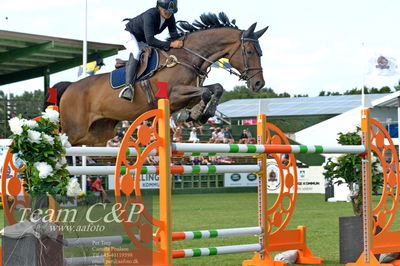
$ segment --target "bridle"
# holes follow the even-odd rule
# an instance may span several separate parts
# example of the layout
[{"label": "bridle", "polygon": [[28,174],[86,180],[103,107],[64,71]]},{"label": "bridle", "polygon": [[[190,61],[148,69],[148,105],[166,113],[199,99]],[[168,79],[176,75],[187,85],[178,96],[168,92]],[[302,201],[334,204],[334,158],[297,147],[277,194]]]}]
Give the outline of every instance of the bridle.
[{"label": "bridle", "polygon": [[[259,43],[258,39],[244,37],[244,33],[242,30],[241,37],[241,44],[242,56],[245,69],[244,70],[239,77],[239,80],[244,80],[247,82],[252,78],[259,73],[263,71],[262,67],[249,67],[248,64],[244,43],[247,42],[253,42],[257,53],[261,58],[262,54],[261,48],[257,47],[258,45],[259,47]],[[251,71],[257,71],[253,74],[254,75],[248,76],[248,72],[250,72]],[[233,53],[234,54],[237,52]]]},{"label": "bridle", "polygon": [[[263,70],[262,67],[249,67],[244,44],[246,42],[254,42],[255,47],[256,46],[256,50],[259,56],[263,56],[261,50],[257,45],[259,46],[259,44],[258,39],[252,38],[244,37],[244,31],[241,32],[240,41],[240,45],[232,54],[232,56],[237,52],[239,48],[241,49],[242,53],[242,57],[244,66],[244,70],[242,73],[235,70],[224,68],[226,67],[222,68],[227,71],[231,74],[238,76],[239,80],[244,80],[247,82],[251,80],[252,78]],[[195,51],[183,46],[182,49],[200,58],[209,63],[211,65],[215,63]],[[256,71],[255,73],[250,76],[247,74],[251,71]]]}]

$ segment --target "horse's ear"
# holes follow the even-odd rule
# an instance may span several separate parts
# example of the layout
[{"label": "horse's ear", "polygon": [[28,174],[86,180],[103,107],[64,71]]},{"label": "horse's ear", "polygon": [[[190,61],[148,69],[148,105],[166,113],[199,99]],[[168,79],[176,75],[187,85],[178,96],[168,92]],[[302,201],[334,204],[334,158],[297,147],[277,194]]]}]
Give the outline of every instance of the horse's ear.
[{"label": "horse's ear", "polygon": [[258,39],[266,32],[269,27],[268,25],[266,28],[265,26],[265,28],[254,33],[257,39]]},{"label": "horse's ear", "polygon": [[249,27],[250,28],[246,30],[243,35],[245,37],[249,37],[253,34],[257,24],[257,22],[253,24]]}]

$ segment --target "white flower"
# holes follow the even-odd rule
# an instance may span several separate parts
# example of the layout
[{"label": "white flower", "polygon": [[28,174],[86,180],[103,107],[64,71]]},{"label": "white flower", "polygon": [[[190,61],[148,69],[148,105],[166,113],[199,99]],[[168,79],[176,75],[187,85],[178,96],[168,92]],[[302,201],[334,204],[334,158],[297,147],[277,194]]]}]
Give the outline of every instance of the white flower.
[{"label": "white flower", "polygon": [[44,140],[51,145],[54,145],[54,141],[53,137],[50,136],[44,133],[42,135],[43,140]]},{"label": "white flower", "polygon": [[24,123],[24,125],[26,125],[31,129],[33,129],[37,127],[38,125],[38,123],[34,120],[25,120]]},{"label": "white flower", "polygon": [[59,113],[58,111],[47,108],[45,112],[42,113],[42,118],[47,119],[51,122],[54,123],[58,123],[59,121]]},{"label": "white flower", "polygon": [[335,157],[331,157],[331,161],[336,164],[338,163],[338,159],[335,155]]},{"label": "white flower", "polygon": [[71,145],[68,140],[68,136],[64,133],[59,133],[60,140],[62,144],[63,147],[66,148],[70,148],[71,146]]},{"label": "white flower", "polygon": [[55,166],[57,170],[61,169],[65,164],[67,164],[66,158],[65,157],[61,157],[61,158],[58,162],[57,160],[56,166]]},{"label": "white flower", "polygon": [[39,172],[39,177],[43,179],[47,178],[51,173],[53,170],[51,166],[45,162],[36,162],[34,165],[34,166]]},{"label": "white flower", "polygon": [[14,133],[12,134],[20,135],[23,131],[22,125],[23,127],[24,123],[24,119],[19,119],[18,117],[13,117],[15,118],[11,118],[9,121],[10,130]]},{"label": "white flower", "polygon": [[381,164],[377,164],[375,168],[376,169],[373,169],[374,174],[378,174],[383,173],[383,169]]},{"label": "white flower", "polygon": [[30,142],[35,143],[40,143],[41,139],[41,133],[37,131],[33,130],[29,130],[27,131],[28,135],[28,138]]},{"label": "white flower", "polygon": [[67,196],[72,197],[74,197],[81,193],[81,191],[82,191],[79,183],[78,182],[77,178],[71,178],[69,181],[67,188]]}]

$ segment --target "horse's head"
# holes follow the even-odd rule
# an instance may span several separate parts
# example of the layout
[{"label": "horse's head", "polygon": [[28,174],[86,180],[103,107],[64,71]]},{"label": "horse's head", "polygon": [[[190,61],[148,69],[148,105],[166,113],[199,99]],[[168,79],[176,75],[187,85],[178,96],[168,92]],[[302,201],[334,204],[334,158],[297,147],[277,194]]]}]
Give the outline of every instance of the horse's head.
[{"label": "horse's head", "polygon": [[254,31],[257,23],[253,23],[246,31],[241,31],[240,38],[240,45],[238,49],[233,53],[230,59],[230,64],[235,68],[241,73],[241,79],[247,80],[247,85],[252,91],[256,92],[260,90],[265,84],[263,76],[260,57],[262,56],[262,51],[258,39],[264,34],[268,27],[256,32]]}]

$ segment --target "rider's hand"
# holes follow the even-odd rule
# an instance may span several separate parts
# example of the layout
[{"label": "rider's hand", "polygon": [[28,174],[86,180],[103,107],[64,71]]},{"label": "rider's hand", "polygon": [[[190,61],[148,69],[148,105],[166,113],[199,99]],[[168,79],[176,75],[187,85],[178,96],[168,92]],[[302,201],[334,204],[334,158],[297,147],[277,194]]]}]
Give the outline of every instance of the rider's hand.
[{"label": "rider's hand", "polygon": [[170,43],[170,47],[175,48],[182,48],[183,46],[183,41],[181,40],[175,40]]}]

